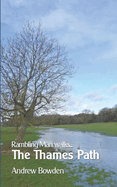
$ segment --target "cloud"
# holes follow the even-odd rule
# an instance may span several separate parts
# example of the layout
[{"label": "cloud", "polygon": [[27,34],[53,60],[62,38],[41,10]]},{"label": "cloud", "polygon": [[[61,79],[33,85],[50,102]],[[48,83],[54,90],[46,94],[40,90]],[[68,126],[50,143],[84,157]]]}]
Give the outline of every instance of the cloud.
[{"label": "cloud", "polygon": [[[4,19],[6,20],[5,23],[9,22],[15,30],[19,30],[19,26],[23,25],[25,20],[35,20],[37,23],[41,18],[43,26],[48,30],[54,31],[54,35],[58,37],[63,43],[73,48],[79,47],[83,47],[89,45],[102,43],[106,41],[115,42],[116,33],[113,33],[113,25],[110,25],[110,22],[114,19],[115,11],[110,11],[109,6],[113,7],[111,10],[115,10],[115,4],[111,3],[107,6],[101,4],[101,2],[97,3],[90,2],[90,3],[85,0],[84,1],[78,0],[80,1],[74,0],[71,4],[71,1],[52,1],[54,0],[48,1],[39,1],[35,0],[34,2],[30,0],[6,0],[7,3],[2,3],[2,18],[5,11]],[[103,7],[102,9],[98,9],[97,4]],[[106,58],[106,52],[103,57]],[[113,54],[111,51],[110,58]],[[20,7],[22,9],[17,9]],[[86,7],[88,7],[87,9],[86,11]],[[14,22],[14,18],[16,18],[15,20]],[[116,31],[116,24],[115,29]]]},{"label": "cloud", "polygon": [[84,109],[88,109],[101,104],[100,102],[95,103],[91,102],[93,103],[83,104],[82,107]]},{"label": "cloud", "polygon": [[80,111],[82,103],[84,102],[84,99],[82,98],[77,97],[74,96],[70,97],[66,103],[66,105],[64,109],[66,112],[69,111],[67,112],[72,111],[73,114],[73,112],[78,113]]},{"label": "cloud", "polygon": [[[63,7],[56,9],[49,12],[45,16],[41,17],[42,21],[44,27],[52,32],[55,32],[55,36],[56,34],[64,44],[66,44],[72,48],[90,46],[95,45],[93,46],[98,45],[103,48],[104,42],[105,44],[105,45],[110,47],[108,51],[106,47],[104,45],[104,54],[101,54],[102,58],[107,59],[106,54],[108,54],[110,58],[111,58],[114,53],[116,57],[115,51],[117,51],[112,48],[115,48],[115,41],[116,33],[113,32],[113,28],[112,30],[111,28],[109,33],[107,27],[108,26],[109,22],[106,16],[105,15],[101,21],[99,21],[98,17],[94,22],[93,18],[89,19],[87,19],[91,17],[86,17],[86,14],[82,15],[79,11],[77,13],[69,10],[70,9],[63,9]],[[103,49],[101,49],[100,54],[102,50]],[[113,18],[114,17],[110,18],[113,19]],[[100,59],[96,59],[99,60],[101,60]],[[98,57],[99,58],[99,54]]]},{"label": "cloud", "polygon": [[115,93],[117,90],[117,84],[115,84],[108,90],[111,92]]},{"label": "cloud", "polygon": [[16,8],[25,4],[29,2],[26,0],[14,0],[16,1],[12,0],[8,0],[9,4],[13,7],[17,7]]},{"label": "cloud", "polygon": [[75,114],[80,112],[85,109],[91,109],[91,111],[94,107],[97,111],[97,107],[95,106],[98,106],[102,104],[102,101],[106,100],[108,97],[105,95],[101,94],[97,91],[93,91],[88,93],[87,93],[83,96],[84,95],[80,96],[74,96],[70,97],[67,103],[66,102],[66,107],[63,109],[67,112],[65,113],[70,113]]},{"label": "cloud", "polygon": [[53,11],[49,14],[43,17],[42,16],[42,21],[43,25],[45,28],[57,30],[58,28],[62,28],[69,24],[69,22],[73,21],[73,16],[67,13],[62,9],[57,9],[59,10],[55,10]]},{"label": "cloud", "polygon": [[102,104],[102,101],[97,101],[86,103],[86,99],[85,101],[86,98],[82,97],[84,98],[75,97],[71,97],[67,103],[66,102],[66,107],[64,108],[64,112],[62,113],[66,114],[73,115],[77,114],[81,112],[85,109],[94,110],[94,107],[96,112],[97,114],[99,110],[98,107],[98,106]]},{"label": "cloud", "polygon": [[97,92],[97,91],[94,91],[90,92],[84,95],[84,99],[88,99],[95,102],[103,100],[105,97],[105,95],[102,95]]}]

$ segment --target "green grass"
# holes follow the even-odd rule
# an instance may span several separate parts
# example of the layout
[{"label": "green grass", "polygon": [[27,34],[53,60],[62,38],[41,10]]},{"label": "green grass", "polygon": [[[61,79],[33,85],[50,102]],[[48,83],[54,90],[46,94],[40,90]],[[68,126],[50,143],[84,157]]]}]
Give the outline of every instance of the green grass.
[{"label": "green grass", "polygon": [[67,186],[69,187],[73,186],[72,184],[72,180],[68,178],[67,173],[63,174],[42,174],[38,174],[38,172],[35,174],[12,174],[11,173],[14,166],[16,169],[21,169],[24,167],[27,169],[36,169],[39,167],[52,169],[55,167],[58,169],[63,169],[67,166],[61,162],[58,162],[54,160],[35,160],[35,158],[34,157],[29,160],[13,160],[13,155],[6,155],[2,156],[1,175],[1,186],[4,187],[20,187],[18,186],[27,187],[60,187],[58,186],[63,187]]},{"label": "green grass", "polygon": [[[90,165],[79,163],[78,167],[74,167],[74,170],[71,166],[71,170],[70,168],[69,173],[70,176],[73,180],[74,184],[79,183],[80,185],[84,185],[84,187],[90,185],[90,186],[94,186],[99,184],[100,187],[100,184],[106,185],[104,184],[110,184],[110,186],[117,186],[117,181],[113,181],[115,180],[111,177],[116,177],[116,173],[110,172],[112,171],[108,172],[107,172],[103,169],[96,168],[93,166],[89,164]],[[67,167],[68,165],[70,163],[67,163]],[[85,179],[84,177],[85,174]]]},{"label": "green grass", "polygon": [[[113,181],[113,177],[111,176],[116,176],[116,172],[107,172],[106,173],[104,169],[101,170],[90,165],[79,163],[78,163],[77,167],[72,165],[74,164],[73,163],[68,161],[66,164],[62,162],[59,162],[55,160],[39,160],[41,159],[36,160],[34,156],[33,150],[32,148],[20,148],[22,152],[23,151],[27,151],[33,154],[31,154],[31,158],[28,160],[24,159],[24,160],[20,159],[20,160],[16,159],[15,161],[13,158],[13,154],[11,146],[11,141],[14,141],[17,135],[14,131],[14,127],[1,127],[1,135],[2,135],[1,139],[3,144],[1,147],[1,187],[20,187],[18,186],[27,187],[60,187],[66,187],[85,186],[89,185],[91,186],[95,186],[95,184],[101,184],[105,185],[108,183],[112,186],[117,186],[117,181]],[[64,169],[66,173],[57,175],[57,174],[45,174],[40,175],[37,171],[36,174],[12,174],[13,166],[17,169],[23,169],[24,166],[27,169],[36,169],[39,167],[41,167],[45,169],[52,169],[56,167],[58,169]],[[25,136],[25,141],[31,141],[39,139],[39,134],[34,132],[37,130],[35,127],[28,127]],[[42,149],[44,152],[49,151],[53,151],[52,149],[48,148],[44,148]],[[86,177],[82,179],[83,176],[86,175]],[[40,128],[40,131],[45,129]],[[94,181],[96,180],[97,182]]]},{"label": "green grass", "polygon": [[72,130],[88,131],[93,132],[98,132],[102,134],[117,136],[117,122],[108,122],[106,123],[97,123],[85,124],[81,124],[77,125],[79,124],[74,125],[76,124],[71,125],[73,124],[69,125],[57,125],[53,127],[62,128],[66,128]]},{"label": "green grass", "polygon": [[[14,131],[14,127],[1,127],[1,142],[4,143],[10,143],[10,142],[15,140],[17,136],[17,135]],[[33,141],[39,139],[39,135],[40,134],[34,133],[38,130],[42,131],[40,130],[45,130],[48,128],[42,128],[38,129],[35,127],[28,127],[26,131],[26,133],[24,137],[24,141]]]},{"label": "green grass", "polygon": [[[17,135],[18,134],[14,133],[14,128],[12,127],[1,127],[1,141],[3,144],[1,147],[1,187],[20,187],[18,186],[27,187],[63,187],[67,186],[69,187],[73,187],[73,184],[72,179],[69,178],[67,173],[61,174],[42,174],[42,175],[37,172],[35,173],[37,174],[11,174],[13,167],[17,169],[23,169],[24,166],[27,169],[36,169],[40,167],[47,169],[54,169],[55,167],[58,169],[65,169],[66,165],[61,162],[59,162],[55,160],[36,160],[33,154],[29,160],[23,159],[25,160],[19,159],[21,160],[16,159],[15,161],[13,158],[13,153],[11,150],[15,148],[11,148],[10,143],[11,145],[11,141],[14,141]],[[28,127],[25,136],[24,141],[33,141],[39,139],[39,134],[35,133],[36,129],[37,128]],[[31,153],[33,152],[32,148],[20,148],[20,150],[27,151]],[[42,128],[38,130],[43,130],[46,128]]]}]

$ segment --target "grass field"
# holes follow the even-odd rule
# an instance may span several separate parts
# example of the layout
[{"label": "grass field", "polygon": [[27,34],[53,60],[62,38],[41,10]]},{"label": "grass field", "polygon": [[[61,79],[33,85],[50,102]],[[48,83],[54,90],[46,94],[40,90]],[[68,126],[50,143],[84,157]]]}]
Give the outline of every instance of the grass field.
[{"label": "grass field", "polygon": [[[31,174],[11,174],[13,167],[17,169],[23,169],[24,166],[27,169],[35,169],[39,167],[46,168],[53,169],[56,167],[58,169],[65,169],[66,165],[61,162],[59,162],[55,160],[35,160],[34,156],[31,156],[30,160],[23,159],[25,160],[14,160],[13,158],[13,154],[11,150],[15,148],[11,148],[10,143],[11,145],[11,141],[14,141],[17,135],[18,134],[14,133],[14,128],[12,127],[1,127],[1,141],[3,144],[1,147],[1,187],[20,187],[18,186],[27,187],[54,187],[63,187],[67,186],[70,187],[74,186],[72,181],[73,180],[68,177],[67,173],[57,175],[52,174],[48,174],[44,175],[45,174],[39,175],[38,173],[30,175]],[[28,127],[28,128],[25,135],[24,141],[33,141],[39,139],[39,134],[35,133],[36,128]],[[32,152],[32,148],[22,148],[23,153],[24,152],[29,151],[30,153]],[[41,130],[43,130],[42,127]]]},{"label": "grass field", "polygon": [[87,131],[94,132],[99,132],[99,133],[108,135],[117,136],[117,122],[109,122],[105,123],[97,123],[85,124],[73,125],[75,124],[67,125],[57,125],[53,127],[61,128],[65,128],[73,130]]},{"label": "grass field", "polygon": [[[85,165],[81,163],[78,163],[77,167],[74,167],[72,161],[67,163],[59,162],[56,160],[39,160],[41,159],[35,160],[35,159],[32,148],[18,148],[23,152],[27,152],[27,151],[31,153],[31,158],[28,160],[24,159],[24,160],[20,159],[20,160],[16,159],[15,161],[13,158],[13,154],[12,149],[16,149],[15,148],[11,148],[11,141],[14,141],[17,135],[14,131],[14,127],[1,127],[1,141],[3,144],[1,147],[1,187],[20,187],[18,186],[27,187],[63,187],[76,187],[74,186],[84,187],[88,185],[91,186],[100,185],[104,187],[107,183],[111,186],[115,186],[117,185],[117,181],[111,179],[115,179],[116,173],[112,172],[107,172],[103,169],[104,170],[101,170],[90,165]],[[108,134],[117,135],[117,123],[101,123],[99,124],[76,125],[67,125],[55,126],[57,127],[74,129],[75,130],[93,131],[98,132],[102,132]],[[41,167],[45,169],[52,169],[56,167],[58,169],[64,169],[66,173],[62,174],[44,174],[40,175],[37,171],[36,174],[12,174],[13,166],[17,169],[23,169],[24,166],[27,169],[36,169],[39,167]],[[25,136],[24,141],[28,142],[29,141],[33,141],[39,139],[39,134],[34,132],[38,129],[32,127],[28,127]],[[41,149],[45,152],[52,151],[56,151],[55,150],[48,148],[43,148]],[[40,131],[47,128],[41,128]]]}]

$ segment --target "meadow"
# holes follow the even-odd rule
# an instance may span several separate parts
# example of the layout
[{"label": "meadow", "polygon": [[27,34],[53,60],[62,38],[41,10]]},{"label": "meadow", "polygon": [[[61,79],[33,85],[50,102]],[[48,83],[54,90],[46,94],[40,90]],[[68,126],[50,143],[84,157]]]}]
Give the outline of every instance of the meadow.
[{"label": "meadow", "polygon": [[96,132],[107,135],[116,136],[117,136],[117,122],[107,122],[105,123],[95,123],[83,124],[79,124],[75,125],[77,124],[65,125],[56,125],[53,127],[62,128],[66,128],[72,130],[88,131],[89,132]]},{"label": "meadow", "polygon": [[[31,154],[31,158],[28,160],[24,159],[24,160],[20,159],[20,160],[16,159],[15,161],[13,158],[13,154],[12,149],[16,149],[15,148],[11,148],[11,141],[14,141],[17,135],[14,131],[14,127],[1,127],[1,141],[3,144],[1,147],[1,187],[11,187],[9,186],[16,187],[22,186],[25,187],[43,187],[41,186],[50,187],[74,187],[76,186],[85,187],[85,185],[94,186],[106,186],[106,182],[107,183],[111,186],[116,185],[116,181],[112,180],[112,177],[115,177],[116,173],[112,172],[107,172],[103,169],[96,168],[90,165],[85,165],[81,163],[79,163],[79,167],[75,168],[72,163],[72,161],[70,162],[65,162],[54,160],[48,160],[44,159],[40,160],[41,159],[35,160],[35,159],[32,148],[20,148],[21,151],[25,153],[25,152],[29,151]],[[57,127],[71,129],[76,130],[87,131],[100,132],[100,133],[112,135],[117,136],[117,122],[113,123],[104,123],[76,125],[60,125],[55,127]],[[48,174],[44,175],[44,174],[39,175],[38,173],[32,174],[12,174],[13,166],[17,169],[21,169],[24,167],[27,169],[36,169],[40,167],[48,169],[52,169],[56,167],[58,169],[64,169],[66,173],[57,175],[58,174]],[[32,141],[36,140],[40,138],[39,133],[36,133],[37,129],[38,128],[32,127],[28,127],[25,136],[24,141],[29,142],[27,141]],[[53,148],[40,148],[45,152],[50,152],[55,151]],[[39,129],[41,133],[41,130],[47,130],[44,127]]]},{"label": "meadow", "polygon": [[[17,174],[11,173],[13,168],[14,167],[18,169],[22,169],[24,167],[27,169],[35,169],[38,167],[46,168],[52,169],[56,167],[57,169],[66,168],[66,165],[61,162],[59,162],[55,160],[35,160],[34,156],[35,155],[31,154],[31,158],[28,160],[24,159],[24,160],[13,159],[13,154],[12,149],[16,149],[15,148],[11,148],[11,141],[14,141],[17,135],[18,134],[14,133],[14,128],[12,127],[1,127],[1,141],[3,144],[1,147],[1,187],[20,187],[18,186],[27,187],[48,187],[46,186],[55,187],[63,187],[67,186],[70,187],[74,186],[72,181],[73,180],[68,177],[67,173],[57,175],[51,174],[44,175],[39,175],[38,173],[30,175],[28,174]],[[28,142],[29,141],[33,141],[39,139],[39,134],[35,133],[37,129],[33,127],[28,127],[25,136],[24,141]],[[29,151],[30,153],[34,153],[33,152],[32,148],[19,148],[24,152]],[[46,149],[46,151],[52,151],[47,149]],[[42,128],[42,130],[44,129],[46,128]]]}]

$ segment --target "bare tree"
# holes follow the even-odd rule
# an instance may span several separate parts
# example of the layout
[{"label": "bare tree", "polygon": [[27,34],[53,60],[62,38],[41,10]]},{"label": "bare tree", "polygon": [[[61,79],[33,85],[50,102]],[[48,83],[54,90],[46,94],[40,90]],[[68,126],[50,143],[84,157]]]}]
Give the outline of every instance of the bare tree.
[{"label": "bare tree", "polygon": [[2,118],[13,119],[17,118],[20,119],[21,124],[19,132],[16,141],[19,142],[23,141],[27,125],[31,123],[34,113],[53,108],[53,109],[60,105],[58,104],[65,99],[65,94],[69,89],[67,85],[67,80],[73,73],[73,67],[70,63],[65,47],[59,45],[57,39],[47,37],[47,35],[41,28],[41,24],[35,27],[34,23],[27,23],[22,29],[20,33],[16,34],[13,39],[8,39],[6,45],[3,42],[1,50],[1,64],[2,72],[1,76],[2,80],[2,99],[1,104],[2,114]]}]

